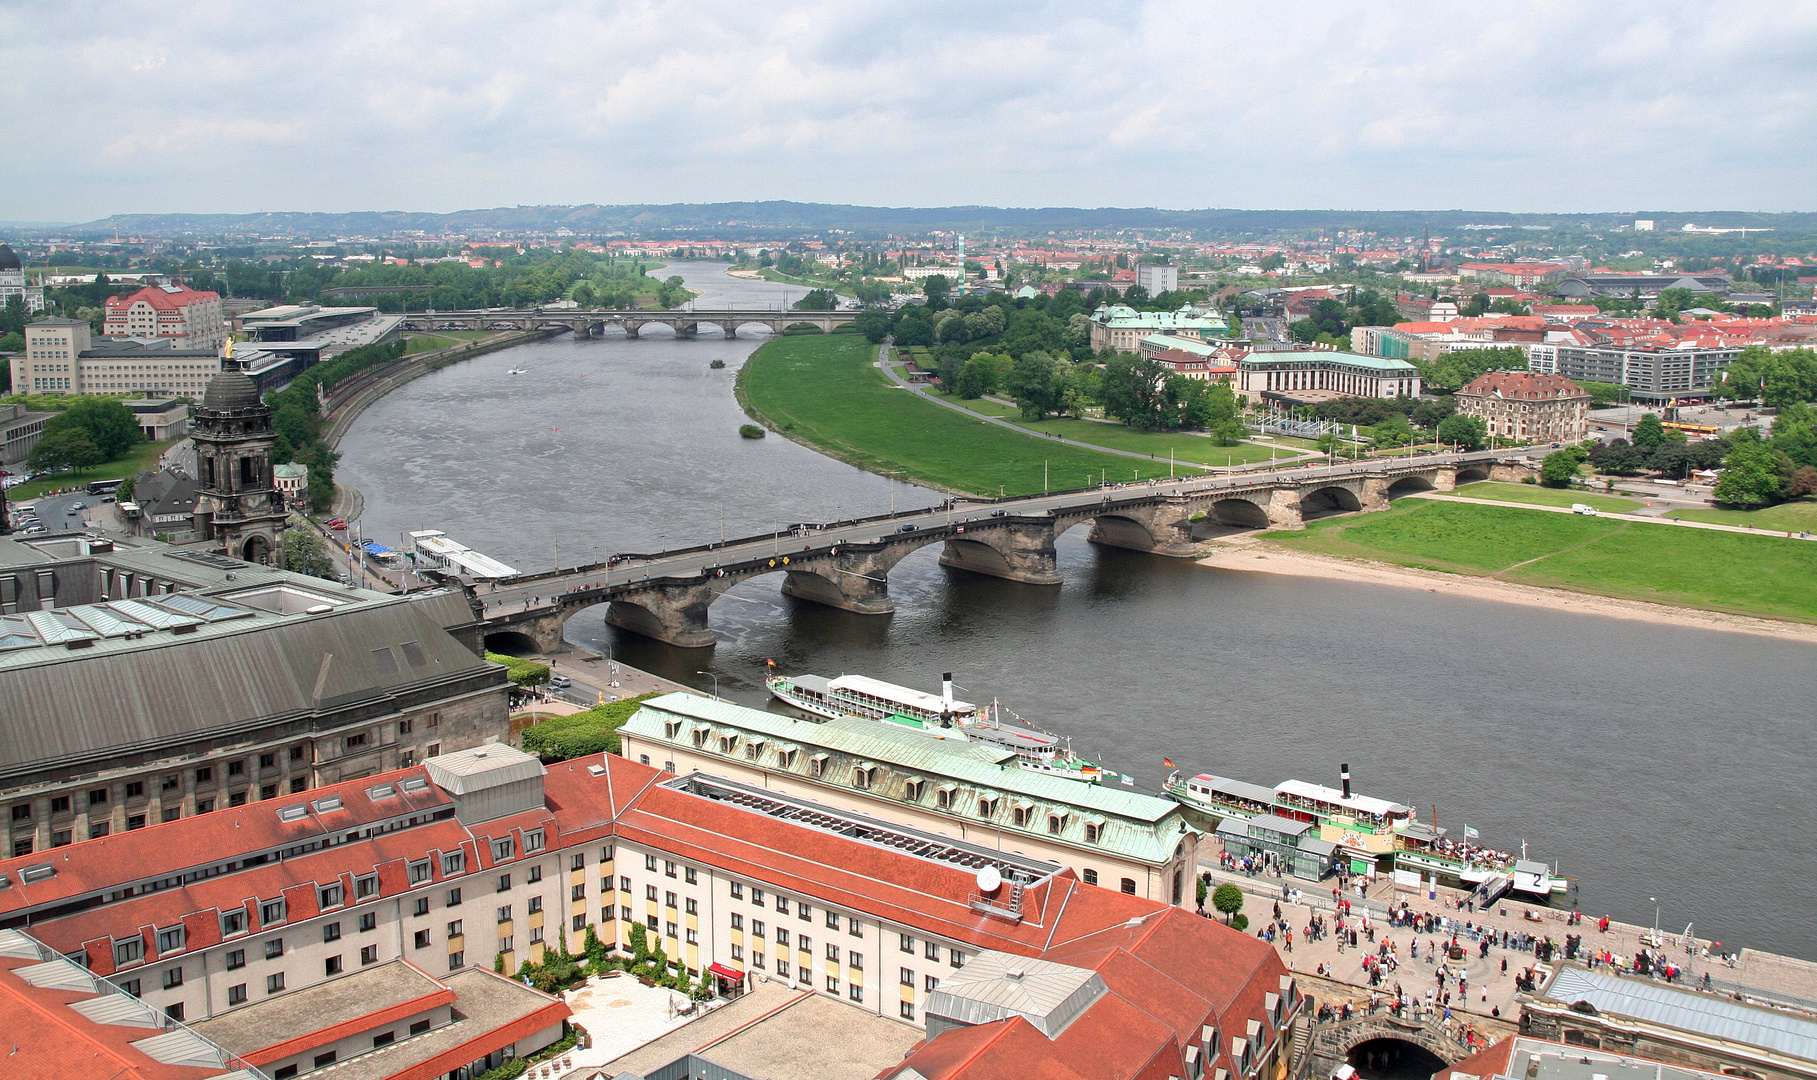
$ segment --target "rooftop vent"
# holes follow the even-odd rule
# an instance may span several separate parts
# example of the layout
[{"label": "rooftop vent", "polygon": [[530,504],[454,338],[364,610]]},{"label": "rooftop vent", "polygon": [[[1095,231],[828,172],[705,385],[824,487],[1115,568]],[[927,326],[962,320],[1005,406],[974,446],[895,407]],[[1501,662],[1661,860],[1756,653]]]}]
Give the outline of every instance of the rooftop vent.
[{"label": "rooftop vent", "polygon": [[366,793],[369,799],[376,800],[389,798],[395,796],[397,789],[394,784],[384,784],[369,788]]},{"label": "rooftop vent", "polygon": [[283,807],[278,810],[279,819],[286,822],[298,820],[307,816],[308,811],[305,805],[299,804],[293,806]]},{"label": "rooftop vent", "polygon": [[56,868],[51,863],[42,863],[26,867],[21,870],[20,876],[23,883],[32,883],[50,879],[56,875]]},{"label": "rooftop vent", "polygon": [[399,789],[405,793],[412,793],[424,790],[428,787],[428,780],[420,775],[406,778],[399,782]]},{"label": "rooftop vent", "polygon": [[332,795],[325,798],[315,801],[313,805],[317,813],[325,813],[341,809],[342,801],[340,795]]}]

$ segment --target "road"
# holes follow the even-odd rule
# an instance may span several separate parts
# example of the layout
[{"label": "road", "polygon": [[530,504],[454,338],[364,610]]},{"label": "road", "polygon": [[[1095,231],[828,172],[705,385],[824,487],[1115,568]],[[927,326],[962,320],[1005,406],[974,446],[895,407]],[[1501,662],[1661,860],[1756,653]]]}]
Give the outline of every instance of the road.
[{"label": "road", "polygon": [[[1269,483],[1379,474],[1409,461],[1398,457],[1352,464],[1281,469],[1263,475],[1205,476],[1122,484],[1020,498],[1000,505],[994,501],[953,499],[934,507],[899,513],[888,519],[829,526],[805,526],[803,531],[733,541],[705,549],[635,558],[614,567],[547,580],[516,583],[512,578],[491,589],[482,586],[479,595],[490,616],[545,605],[554,592],[579,591],[642,579],[698,577],[719,567],[756,559],[777,558],[838,544],[879,542],[892,533],[934,529],[945,530],[990,519],[998,509],[1020,518],[1052,511],[1096,506],[1112,499],[1153,494],[1175,496],[1241,489]],[[1421,465],[1440,465],[1507,458],[1511,451],[1424,455],[1414,460]],[[1542,447],[1511,452],[1539,454],[1547,451]]]},{"label": "road", "polygon": [[[91,514],[106,496],[90,495],[84,492],[42,497],[34,500],[23,500],[27,505],[31,505],[47,532],[52,533],[83,530],[87,523],[86,512]],[[16,528],[18,524],[16,507],[9,507]],[[77,504],[81,504],[85,509],[76,509]]]}]

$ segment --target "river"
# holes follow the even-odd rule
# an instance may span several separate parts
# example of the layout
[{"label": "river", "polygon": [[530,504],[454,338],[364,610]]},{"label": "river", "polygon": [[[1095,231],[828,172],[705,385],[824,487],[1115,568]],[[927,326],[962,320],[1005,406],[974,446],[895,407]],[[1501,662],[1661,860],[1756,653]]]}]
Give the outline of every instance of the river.
[{"label": "river", "polygon": [[[1090,545],[1076,528],[1058,546],[1064,585],[1034,588],[939,568],[934,547],[907,558],[890,574],[894,616],[861,617],[780,596],[780,575],[741,584],[712,609],[716,648],[682,651],[604,627],[602,607],[578,614],[567,626],[570,640],[687,684],[760,706],[765,659],[787,672],[862,673],[930,689],[948,669],[973,700],[993,699],[1072,740],[1080,752],[1158,792],[1165,755],[1183,767],[1266,784],[1293,778],[1336,785],[1339,763],[1350,763],[1358,792],[1409,803],[1459,836],[1468,824],[1490,845],[1554,862],[1578,883],[1582,911],[1648,925],[1658,897],[1661,927],[1678,934],[1694,919],[1699,936],[1817,959],[1817,905],[1809,891],[1810,842],[1796,839],[1817,792],[1812,694],[1816,649],[1792,641],[1566,613],[1389,587],[1209,570],[1190,563]],[[853,469],[780,437],[743,440],[731,381],[764,333],[723,341],[711,327],[689,342],[651,326],[640,341],[551,339],[451,366],[391,393],[357,420],[343,442],[339,478],[364,492],[366,536],[386,543],[408,529],[437,528],[524,571],[729,536],[938,502],[938,494]],[[723,264],[675,265],[704,306],[776,306],[805,290],[726,277]]]}]

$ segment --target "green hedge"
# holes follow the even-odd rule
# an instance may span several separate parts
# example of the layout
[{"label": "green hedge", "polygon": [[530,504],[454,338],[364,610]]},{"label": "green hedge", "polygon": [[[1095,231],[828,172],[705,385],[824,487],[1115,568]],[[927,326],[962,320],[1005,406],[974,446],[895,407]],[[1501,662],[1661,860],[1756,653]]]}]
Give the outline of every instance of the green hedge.
[{"label": "green hedge", "polygon": [[540,685],[548,681],[551,669],[548,665],[503,654],[487,652],[484,657],[489,661],[506,666],[509,680],[520,687]]},{"label": "green hedge", "polygon": [[558,761],[600,753],[618,753],[620,749],[619,729],[639,710],[642,702],[657,695],[647,694],[601,705],[580,713],[550,719],[525,730],[523,734],[523,749]]}]

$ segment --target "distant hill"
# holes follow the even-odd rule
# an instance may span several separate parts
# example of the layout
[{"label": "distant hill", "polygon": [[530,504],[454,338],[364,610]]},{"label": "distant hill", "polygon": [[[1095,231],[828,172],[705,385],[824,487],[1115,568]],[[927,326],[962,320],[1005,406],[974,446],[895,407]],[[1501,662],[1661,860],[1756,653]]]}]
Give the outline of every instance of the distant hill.
[{"label": "distant hill", "polygon": [[1030,234],[1051,230],[1188,229],[1230,234],[1263,234],[1283,231],[1359,229],[1386,235],[1420,235],[1423,231],[1454,232],[1467,225],[1601,229],[1632,222],[1636,217],[1656,219],[1660,231],[1676,230],[1688,221],[1707,227],[1773,228],[1778,235],[1817,233],[1817,214],[1640,211],[1620,214],[1518,214],[1457,210],[1412,211],[1258,210],[1212,209],[1178,211],[1149,208],[1009,208],[978,206],[903,208],[770,201],[704,204],[533,206],[460,211],[444,214],[405,212],[206,214],[121,214],[78,225],[49,227],[70,235],[192,236],[387,237],[398,233],[536,235],[568,230],[578,236],[674,236],[677,240],[694,231],[720,238],[841,229],[864,234],[941,230]]}]

